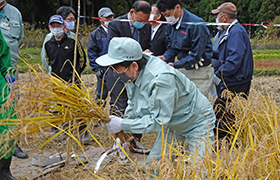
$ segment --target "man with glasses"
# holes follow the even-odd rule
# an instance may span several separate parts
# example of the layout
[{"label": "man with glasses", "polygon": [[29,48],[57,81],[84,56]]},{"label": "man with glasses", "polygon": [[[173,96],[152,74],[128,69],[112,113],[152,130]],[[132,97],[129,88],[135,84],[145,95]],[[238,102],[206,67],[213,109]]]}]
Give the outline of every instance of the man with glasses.
[{"label": "man with glasses", "polygon": [[[75,16],[76,14],[72,7],[68,6],[63,6],[58,9],[57,8],[56,14],[62,16],[62,19],[63,17],[65,23],[64,32],[68,35],[69,35],[74,38],[76,38],[76,34],[71,31],[74,30],[75,26],[75,21],[76,23]],[[49,33],[45,38],[42,48],[41,53],[41,59],[45,68],[49,74],[51,72],[51,68],[48,63],[45,56],[45,45],[46,41],[52,37],[52,33]]]},{"label": "man with glasses", "polygon": [[[119,21],[113,21],[109,23],[108,30],[108,41],[115,37],[128,37],[132,38],[137,41],[141,45],[142,51],[150,52],[149,50],[151,47],[151,27],[150,23],[145,23],[149,18],[151,10],[150,4],[145,1],[136,1],[132,6],[132,7],[128,13],[115,19]],[[111,99],[110,103],[112,106],[112,110],[116,115],[120,116],[124,114],[124,111],[127,106],[127,93],[124,87],[126,82],[118,80],[113,74],[112,69],[108,69],[107,80],[106,84],[109,91],[111,89],[111,95],[110,93]],[[135,140],[131,141],[130,151],[143,154],[147,154],[150,150],[143,147],[140,141],[142,134],[134,134]]]}]

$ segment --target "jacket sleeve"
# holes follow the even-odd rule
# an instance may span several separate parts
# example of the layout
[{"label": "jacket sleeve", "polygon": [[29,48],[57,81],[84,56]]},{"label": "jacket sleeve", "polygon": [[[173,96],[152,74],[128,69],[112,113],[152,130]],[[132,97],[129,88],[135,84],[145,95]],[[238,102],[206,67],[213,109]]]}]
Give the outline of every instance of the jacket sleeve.
[{"label": "jacket sleeve", "polygon": [[194,29],[192,29],[191,40],[191,50],[189,54],[185,57],[174,63],[174,67],[177,68],[182,68],[186,66],[190,66],[198,62],[202,57],[206,49],[207,44],[208,40],[208,36],[209,34],[208,30],[206,26],[198,25],[199,26],[194,26]]},{"label": "jacket sleeve", "polygon": [[118,27],[117,27],[119,23],[121,23],[123,22],[113,21],[109,23],[108,28],[108,33],[107,38],[109,43],[110,41],[113,37],[120,37],[120,35],[118,31]]},{"label": "jacket sleeve", "polygon": [[171,28],[172,28],[171,25],[167,25],[166,29],[166,33],[165,33],[167,41],[168,44],[167,49],[165,53],[162,55],[166,58],[166,62],[167,61],[171,59],[174,59],[177,54],[177,53],[176,49],[172,48],[171,45],[172,41],[172,37],[170,36]]},{"label": "jacket sleeve", "polygon": [[0,46],[0,68],[1,74],[3,77],[8,74],[9,67],[10,69],[11,67],[10,53],[10,49],[9,47],[4,39],[2,34],[0,30],[0,43],[1,41]]},{"label": "jacket sleeve", "polygon": [[79,40],[77,44],[77,49],[79,53],[79,62],[78,60],[79,64],[80,68],[81,68],[81,72],[85,69],[87,61],[86,54]]},{"label": "jacket sleeve", "polygon": [[45,45],[46,41],[52,36],[49,34],[45,37],[43,44],[41,52],[41,58],[44,68],[48,71],[46,72],[51,72],[51,67],[50,67],[48,62],[46,58]]},{"label": "jacket sleeve", "polygon": [[[173,75],[169,74],[162,74],[157,77],[156,82],[152,85],[155,87],[151,90],[151,94],[149,98],[148,111],[144,116],[140,117],[131,117],[129,116],[123,119],[122,123],[122,127],[124,132],[131,133],[148,133],[157,132],[161,131],[163,125],[168,126],[173,114],[175,103],[178,98],[178,91],[176,88],[175,79]],[[128,106],[125,113],[126,115],[133,114],[132,108]],[[136,107],[139,109],[143,108],[147,108],[147,103],[132,102],[135,104],[142,104],[144,107]],[[141,101],[141,97],[137,100]]]},{"label": "jacket sleeve", "polygon": [[[227,52],[226,59],[220,59],[219,57],[220,62],[224,62],[215,73],[217,77],[221,78],[221,74],[224,76],[229,76],[235,74],[240,68],[242,64],[243,58],[245,52],[246,46],[244,39],[244,34],[243,36],[242,32],[237,30],[238,31],[233,31],[228,35],[227,40],[228,41],[224,42],[226,47],[225,50],[227,50]],[[220,52],[220,57],[225,57],[222,55],[226,53],[224,52]]]},{"label": "jacket sleeve", "polygon": [[91,69],[94,70],[96,68],[101,67],[95,62],[98,57],[99,57],[99,53],[98,53],[100,50],[98,48],[97,42],[95,36],[96,32],[94,30],[90,35],[88,46],[88,57]]}]

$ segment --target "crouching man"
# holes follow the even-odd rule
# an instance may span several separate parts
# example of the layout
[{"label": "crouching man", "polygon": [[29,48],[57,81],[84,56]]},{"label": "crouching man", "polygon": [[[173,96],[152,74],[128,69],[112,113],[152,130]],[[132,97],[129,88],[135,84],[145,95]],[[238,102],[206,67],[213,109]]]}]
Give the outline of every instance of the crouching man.
[{"label": "crouching man", "polygon": [[[194,153],[197,148],[197,153],[202,157],[205,150],[205,142],[213,143],[214,139],[215,115],[212,106],[206,97],[196,88],[195,84],[180,72],[154,56],[148,55],[143,55],[140,44],[136,41],[130,38],[116,38],[111,39],[109,46],[108,53],[100,57],[95,61],[102,66],[110,66],[114,72],[114,76],[119,77],[121,81],[128,82],[126,87],[128,99],[128,105],[125,111],[125,119],[110,115],[111,121],[105,125],[111,134],[117,133],[122,130],[127,133],[147,133],[160,132],[146,162],[148,164],[152,158],[158,160],[162,151],[161,144],[162,134],[164,134],[167,143],[171,144],[173,136],[178,141],[183,143],[186,139],[189,144],[189,150]],[[162,126],[164,126],[164,132],[162,132]]]}]

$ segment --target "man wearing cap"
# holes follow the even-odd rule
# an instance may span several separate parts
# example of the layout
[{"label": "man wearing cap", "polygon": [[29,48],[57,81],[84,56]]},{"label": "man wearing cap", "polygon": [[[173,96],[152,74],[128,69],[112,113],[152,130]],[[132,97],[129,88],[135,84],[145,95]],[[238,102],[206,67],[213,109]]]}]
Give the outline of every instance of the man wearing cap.
[{"label": "man wearing cap", "polygon": [[[17,66],[17,61],[19,58],[19,45],[21,41],[21,40],[24,36],[24,30],[22,20],[22,16],[19,10],[15,7],[11,5],[5,0],[0,0],[0,28],[4,38],[10,48],[10,53],[11,63],[12,67],[18,67]],[[14,155],[19,158],[27,158],[28,156],[20,147],[16,147],[15,153]],[[18,69],[16,68],[15,73],[15,80],[18,80]]]},{"label": "man wearing cap", "polygon": [[182,7],[180,0],[157,0],[157,6],[159,10],[165,17],[168,22],[166,35],[169,43],[167,51],[161,56],[159,56],[163,61],[167,61],[171,58],[173,59],[177,56],[178,61],[168,63],[175,68],[179,68],[179,70],[189,78],[195,84],[202,94],[208,97],[209,91],[211,86],[213,82],[213,78],[214,70],[211,66],[212,49],[212,45],[210,33],[209,29],[204,25],[197,25],[185,24],[188,22],[204,22],[204,20],[191,13]]},{"label": "man wearing cap", "polygon": [[[114,75],[124,82],[128,82],[126,87],[128,99],[128,105],[125,111],[125,115],[123,119],[113,115],[110,116],[111,121],[104,125],[112,135],[122,130],[127,133],[148,133],[159,132],[158,136],[146,162],[148,164],[152,158],[158,160],[161,153],[162,139],[166,140],[171,145],[173,137],[180,143],[184,143],[186,139],[189,144],[189,148],[190,152],[197,152],[199,156],[204,156],[205,144],[214,143],[214,134],[213,130],[215,125],[215,115],[212,106],[206,97],[202,95],[193,83],[181,73],[156,57],[151,55],[143,55],[141,46],[134,40],[130,38],[113,38],[109,45],[108,54],[100,57],[95,61],[102,66],[110,66],[113,70]],[[164,125],[164,131],[161,130]],[[166,136],[163,139],[162,135]]]},{"label": "man wearing cap", "polygon": [[[66,33],[66,34],[71,36],[72,37],[76,38],[76,35],[73,31],[75,27],[75,16],[76,14],[73,8],[69,6],[61,6],[61,7],[57,9],[56,14],[62,16],[66,25],[64,26],[64,30]],[[51,68],[48,63],[45,56],[45,45],[46,41],[52,37],[52,33],[50,33],[45,37],[41,52],[41,59],[43,63],[43,65],[47,71],[48,72],[50,73],[51,72]]]},{"label": "man wearing cap", "polygon": [[225,34],[224,34],[219,43],[218,51],[213,56],[218,57],[219,61],[219,67],[215,74],[216,77],[222,79],[218,85],[217,94],[218,92],[218,97],[214,104],[215,109],[217,118],[216,128],[218,128],[218,138],[230,137],[230,133],[227,127],[233,123],[234,119],[234,115],[230,113],[230,109],[226,109],[226,103],[231,101],[231,97],[222,97],[221,94],[223,90],[227,89],[234,94],[243,93],[247,96],[244,96],[246,99],[249,93],[253,72],[253,59],[251,46],[249,37],[244,27],[238,22],[237,17],[237,10],[234,4],[230,2],[221,4],[217,9],[212,10],[211,13],[217,17],[219,23],[228,23],[228,25],[222,25],[222,28],[226,30]]},{"label": "man wearing cap", "polygon": [[[113,21],[109,23],[108,30],[108,42],[114,37],[129,37],[135,39],[140,45],[143,51],[149,51],[151,47],[151,27],[150,23],[142,22],[148,20],[150,15],[151,9],[150,4],[145,1],[136,1],[132,6],[132,7],[128,13],[115,19],[119,21]],[[109,68],[107,75],[107,81],[106,83],[108,90],[112,90],[110,94],[111,98],[110,104],[112,105],[112,111],[116,114],[120,116],[123,114],[125,109],[127,105],[127,98],[126,91],[124,87],[125,83],[118,81],[113,75],[113,71]],[[130,149],[132,152],[141,153],[147,154],[151,150],[144,148],[140,142],[142,135],[140,134],[134,134],[135,140],[133,140],[129,143],[131,144]]]},{"label": "man wearing cap", "polygon": [[[74,71],[73,70],[74,60],[75,38],[65,33],[64,28],[65,24],[63,18],[59,15],[52,15],[49,20],[49,29],[52,33],[52,37],[47,40],[45,44],[45,48],[46,58],[49,65],[52,71],[52,75],[57,76],[67,82],[71,83]],[[79,76],[86,66],[86,55],[80,42],[78,42],[77,45],[76,70]],[[81,134],[80,141],[84,144],[90,141],[87,131],[85,131],[85,134]],[[82,132],[87,126],[82,124],[79,128],[79,132]],[[52,131],[56,134],[57,129],[52,127]],[[78,77],[74,83],[79,84]],[[64,140],[65,138],[60,139]]]},{"label": "man wearing cap", "polygon": [[[100,65],[95,62],[96,59],[101,56],[108,53],[108,42],[107,38],[108,32],[108,25],[110,21],[114,19],[114,14],[111,10],[111,9],[107,7],[104,7],[99,10],[98,15],[100,17],[100,21],[101,25],[99,26],[90,34],[88,46],[88,56],[90,64],[91,69],[96,72],[95,73],[97,78],[97,84],[96,88],[97,96],[99,100],[104,99],[106,99],[108,92],[106,85],[106,79],[104,76],[104,83],[102,83],[103,76],[105,71],[106,71],[107,67],[100,66]],[[101,89],[103,90],[101,95]]]}]

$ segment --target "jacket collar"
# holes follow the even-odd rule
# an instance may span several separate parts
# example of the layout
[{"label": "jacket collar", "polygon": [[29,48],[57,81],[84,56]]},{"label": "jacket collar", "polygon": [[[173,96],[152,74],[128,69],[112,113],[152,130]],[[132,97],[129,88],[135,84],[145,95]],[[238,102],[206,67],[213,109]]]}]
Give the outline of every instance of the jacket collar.
[{"label": "jacket collar", "polygon": [[59,41],[57,41],[53,35],[52,36],[51,41],[55,42],[60,42],[60,43],[64,42],[64,41],[67,37],[68,36],[64,31],[64,34],[61,40]]}]

